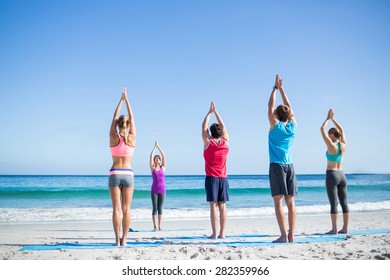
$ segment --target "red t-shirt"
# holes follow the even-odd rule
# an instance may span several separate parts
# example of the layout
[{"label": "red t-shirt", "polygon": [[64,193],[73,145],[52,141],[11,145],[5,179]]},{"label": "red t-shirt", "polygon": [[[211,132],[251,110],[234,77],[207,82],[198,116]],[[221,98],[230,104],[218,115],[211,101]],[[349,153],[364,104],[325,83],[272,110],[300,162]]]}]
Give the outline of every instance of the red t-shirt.
[{"label": "red t-shirt", "polygon": [[227,143],[223,138],[219,143],[213,138],[211,138],[208,146],[204,149],[204,153],[205,165],[206,176],[225,178],[227,177],[226,166],[227,155],[229,151]]}]

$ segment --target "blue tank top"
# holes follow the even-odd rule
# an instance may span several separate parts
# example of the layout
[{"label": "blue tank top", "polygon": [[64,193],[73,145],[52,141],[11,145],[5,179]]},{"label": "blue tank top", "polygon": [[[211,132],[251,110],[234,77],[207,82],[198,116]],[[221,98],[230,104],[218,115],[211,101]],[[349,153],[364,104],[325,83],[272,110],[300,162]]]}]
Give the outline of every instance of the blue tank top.
[{"label": "blue tank top", "polygon": [[327,150],[326,152],[326,156],[328,161],[335,162],[342,162],[344,157],[344,154],[341,154],[341,150],[340,145],[341,144],[337,143],[338,150],[336,154],[329,154]]},{"label": "blue tank top", "polygon": [[289,121],[285,126],[283,122],[278,121],[273,129],[269,132],[268,139],[269,151],[270,163],[287,164],[292,164],[291,148],[295,138],[296,131],[296,127],[295,122]]}]

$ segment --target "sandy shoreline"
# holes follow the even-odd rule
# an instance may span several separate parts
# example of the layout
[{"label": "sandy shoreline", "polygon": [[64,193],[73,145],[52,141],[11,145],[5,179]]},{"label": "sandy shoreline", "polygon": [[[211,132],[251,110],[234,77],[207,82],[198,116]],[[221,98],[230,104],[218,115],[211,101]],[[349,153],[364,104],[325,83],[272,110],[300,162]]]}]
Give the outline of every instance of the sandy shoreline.
[{"label": "sandy shoreline", "polygon": [[[218,245],[206,239],[195,239],[183,240],[177,243],[166,241],[159,247],[87,249],[36,250],[18,251],[22,246],[65,243],[69,242],[81,244],[92,243],[110,244],[114,241],[111,222],[74,223],[63,223],[0,225],[0,260],[7,260],[162,260],[298,260],[390,260],[390,233],[364,234],[358,235],[348,234],[344,241],[314,242],[299,244],[292,244],[277,246],[255,246],[233,247],[222,245]],[[206,220],[191,220],[165,221],[164,225],[165,231],[151,232],[151,221],[140,221],[134,220],[131,228],[141,231],[129,233],[128,242],[152,242],[168,238],[178,238],[200,236],[206,236],[210,234],[210,222]],[[273,216],[254,218],[228,219],[227,238],[223,242],[236,241],[249,241],[239,236],[265,234],[270,235],[269,240],[275,239],[278,234],[277,222]],[[390,229],[390,212],[371,212],[367,213],[351,213],[351,230],[384,229]],[[297,221],[296,238],[308,236],[318,233],[329,231],[330,219],[328,215],[299,215]]]}]

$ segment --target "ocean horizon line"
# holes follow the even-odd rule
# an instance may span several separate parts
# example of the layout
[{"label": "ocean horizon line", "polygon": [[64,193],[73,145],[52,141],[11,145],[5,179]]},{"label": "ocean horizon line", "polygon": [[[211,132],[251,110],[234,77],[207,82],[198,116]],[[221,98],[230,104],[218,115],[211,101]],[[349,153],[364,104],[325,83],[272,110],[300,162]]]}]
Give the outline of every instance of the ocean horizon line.
[{"label": "ocean horizon line", "polygon": [[[26,177],[30,176],[55,177],[61,176],[66,177],[95,177],[110,176],[107,174],[0,174],[0,176],[10,176],[8,177],[16,176],[14,177],[21,176],[26,176]],[[204,174],[166,174],[166,177],[187,177],[192,176],[196,177],[207,176]],[[362,172],[364,173],[345,173],[345,175],[390,175],[390,171],[389,173],[366,173]],[[235,176],[267,176],[270,174],[229,174],[228,177],[230,176],[234,177]],[[325,175],[325,173],[298,173],[295,175],[300,176],[310,176]],[[135,177],[144,177],[151,176],[151,174],[136,174]]]}]

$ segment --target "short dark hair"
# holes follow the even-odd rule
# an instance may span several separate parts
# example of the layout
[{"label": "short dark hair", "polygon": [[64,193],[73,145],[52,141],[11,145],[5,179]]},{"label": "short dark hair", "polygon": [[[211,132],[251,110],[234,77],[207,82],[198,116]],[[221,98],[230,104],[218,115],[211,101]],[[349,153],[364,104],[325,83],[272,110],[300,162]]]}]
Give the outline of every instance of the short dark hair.
[{"label": "short dark hair", "polygon": [[280,105],[275,109],[277,116],[278,120],[282,122],[285,122],[290,118],[291,114],[291,110],[289,106],[285,105]]},{"label": "short dark hair", "polygon": [[211,136],[214,138],[219,138],[221,137],[223,133],[223,129],[224,129],[222,125],[217,123],[213,123],[210,127]]}]

